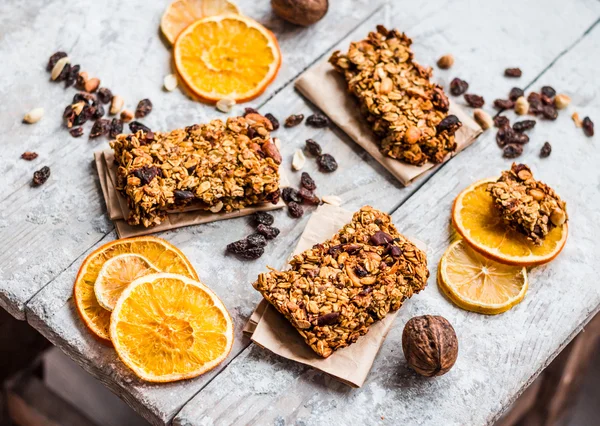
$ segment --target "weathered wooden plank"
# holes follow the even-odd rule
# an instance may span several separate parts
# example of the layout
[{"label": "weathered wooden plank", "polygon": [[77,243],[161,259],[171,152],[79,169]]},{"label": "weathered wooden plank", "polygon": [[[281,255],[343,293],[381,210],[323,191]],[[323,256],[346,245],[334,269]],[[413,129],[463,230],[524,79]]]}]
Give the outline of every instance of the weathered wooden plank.
[{"label": "weathered wooden plank", "polygon": [[[92,161],[92,152],[107,147],[107,142],[72,138],[61,125],[62,110],[76,92],[72,89],[64,91],[61,85],[49,83],[45,66],[48,56],[58,49],[66,50],[92,74],[101,76],[104,83],[126,99],[128,106],[134,107],[139,99],[147,97],[153,100],[155,111],[144,120],[151,128],[168,130],[225,116],[214,108],[194,102],[178,91],[167,93],[162,88],[163,77],[170,72],[170,53],[156,33],[164,3],[158,2],[107,0],[102,7],[92,7],[83,1],[74,4],[53,0],[30,8],[32,16],[17,15],[18,21],[32,21],[17,28],[9,24],[0,42],[0,54],[7,64],[0,71],[4,83],[0,89],[0,131],[4,136],[2,158],[0,162],[0,239],[2,243],[0,253],[0,305],[22,320],[25,302],[87,249],[111,231],[112,225],[107,219]],[[380,1],[340,1],[336,10],[315,26],[305,29],[287,24],[273,16],[268,2],[238,1],[243,11],[266,24],[278,34],[284,59],[277,81],[253,105],[262,103],[382,5]],[[31,173],[43,165],[51,166],[52,175],[48,183],[39,188],[30,188]],[[23,112],[34,106],[45,106],[47,116],[35,125],[21,124]],[[19,159],[24,150],[36,150],[41,156],[32,163]],[[18,2],[11,0],[2,4],[7,11],[18,8]],[[12,15],[6,12],[0,19],[0,26],[9,19]],[[289,110],[272,110],[279,115]],[[239,105],[235,111],[244,110]]]},{"label": "weathered wooden plank", "polygon": [[[183,408],[173,421],[178,425],[217,424],[417,424],[438,425],[491,424],[600,307],[600,289],[592,284],[599,271],[596,260],[600,251],[595,241],[600,233],[600,228],[593,218],[600,205],[597,165],[600,156],[593,143],[571,124],[570,113],[577,108],[582,115],[600,116],[600,100],[590,87],[597,59],[589,55],[600,46],[600,30],[598,26],[571,51],[539,78],[535,85],[549,84],[573,97],[574,107],[561,114],[557,122],[540,122],[531,134],[532,139],[522,159],[532,165],[538,176],[554,186],[569,202],[571,236],[564,251],[553,264],[531,270],[529,294],[520,305],[500,316],[484,316],[459,310],[442,296],[435,282],[437,263],[453,237],[450,222],[450,206],[458,192],[475,180],[497,174],[511,162],[503,159],[490,131],[478,143],[447,164],[394,213],[394,219],[403,233],[419,238],[427,244],[431,275],[428,288],[404,306],[377,359],[367,382],[362,389],[351,389],[311,369],[280,358],[254,345],[242,353],[214,380]],[[410,317],[424,314],[442,314],[454,324],[460,341],[460,354],[454,369],[445,376],[435,379],[420,378],[406,367],[401,347],[402,327]],[[600,12],[597,6],[584,2],[581,7],[546,15],[547,22],[561,22],[569,12],[582,21],[581,34],[597,18]],[[528,73],[532,52],[519,49],[520,37],[508,31],[502,49],[515,49],[511,57]],[[486,14],[517,28],[529,20],[508,12],[510,5],[489,4]],[[498,36],[490,21],[481,24],[470,42],[479,47]],[[440,34],[439,39],[451,44],[456,36],[441,26],[421,33]],[[543,160],[537,156],[544,140],[551,140],[554,150],[551,157]],[[498,86],[506,82],[499,76],[489,78],[486,91],[505,93]],[[507,58],[499,55],[486,66],[501,71]],[[472,63],[463,63],[458,70],[477,68],[480,57],[467,57]],[[546,33],[537,42],[547,49],[554,43]],[[447,10],[442,22],[453,22],[453,11]],[[563,48],[575,41],[576,37],[561,41]],[[460,4],[453,3],[458,14],[462,13]],[[530,27],[532,38],[537,31]]]}]

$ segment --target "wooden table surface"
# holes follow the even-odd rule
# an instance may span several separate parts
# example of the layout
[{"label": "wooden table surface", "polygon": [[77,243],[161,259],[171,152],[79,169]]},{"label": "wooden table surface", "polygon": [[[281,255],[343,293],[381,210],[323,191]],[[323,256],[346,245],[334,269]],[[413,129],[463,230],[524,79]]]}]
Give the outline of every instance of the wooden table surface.
[{"label": "wooden table surface", "polygon": [[[50,83],[44,66],[51,53],[62,49],[132,106],[146,96],[154,102],[154,110],[144,121],[153,129],[167,130],[226,116],[212,107],[193,102],[179,91],[164,93],[161,79],[170,72],[170,52],[158,35],[158,24],[166,2],[137,0],[109,0],[99,1],[31,0],[25,8],[20,0],[3,0],[0,5],[0,82],[0,132],[2,139],[0,167],[0,305],[17,318],[24,319],[154,424],[201,425],[244,424],[381,424],[474,425],[491,424],[600,308],[599,266],[600,164],[598,137],[588,138],[570,121],[573,110],[600,122],[600,88],[596,76],[600,61],[600,3],[595,0],[544,0],[488,2],[438,0],[430,1],[332,0],[326,18],[309,28],[290,26],[272,15],[268,1],[238,0],[243,12],[261,22],[276,33],[284,56],[281,72],[265,93],[249,104],[282,119],[293,113],[310,114],[315,108],[292,88],[298,74],[339,46],[363,37],[379,23],[399,28],[413,38],[417,61],[433,65],[442,54],[453,53],[457,62],[448,72],[434,68],[434,79],[445,87],[456,75],[470,82],[470,92],[485,96],[487,112],[496,113],[491,105],[494,98],[505,98],[513,85],[534,91],[547,84],[572,97],[572,105],[553,122],[538,122],[520,160],[531,165],[536,176],[550,184],[567,200],[571,219],[569,240],[563,253],[551,264],[530,271],[530,288],[524,302],[500,316],[483,316],[458,309],[441,295],[435,282],[437,262],[453,237],[449,219],[451,202],[458,193],[475,180],[498,174],[511,165],[495,144],[495,131],[485,132],[473,146],[405,188],[337,128],[313,129],[304,125],[279,130],[285,167],[290,167],[292,153],[312,137],[337,158],[340,169],[329,175],[319,173],[310,160],[304,168],[316,178],[320,195],[339,195],[351,211],[367,203],[392,214],[401,232],[426,242],[431,274],[427,289],[404,305],[362,389],[352,389],[312,369],[278,357],[250,343],[240,332],[261,296],[249,285],[265,265],[281,266],[302,231],[309,215],[295,221],[284,212],[276,212],[276,224],[282,231],[259,261],[246,262],[222,255],[226,244],[247,235],[252,227],[242,218],[164,232],[160,236],[179,246],[197,268],[200,278],[220,296],[235,320],[235,342],[227,362],[198,379],[164,385],[144,384],[119,362],[113,350],[97,342],[78,319],[71,296],[73,280],[84,257],[96,247],[117,238],[105,208],[92,159],[93,152],[107,147],[107,140],[73,139],[61,125],[61,113],[75,92]],[[449,374],[435,379],[419,378],[406,367],[400,344],[402,328],[409,317],[422,314],[442,314],[454,324],[461,344],[457,364]],[[30,187],[31,174],[45,164],[52,168],[51,179],[39,189]],[[20,123],[25,111],[42,106],[47,115],[35,126]],[[503,69],[516,66],[524,71],[519,80],[503,78]],[[543,142],[552,142],[552,155],[545,160],[538,157]],[[39,158],[30,163],[18,158],[26,150],[39,152]],[[245,106],[236,106],[231,114],[239,113]]]}]

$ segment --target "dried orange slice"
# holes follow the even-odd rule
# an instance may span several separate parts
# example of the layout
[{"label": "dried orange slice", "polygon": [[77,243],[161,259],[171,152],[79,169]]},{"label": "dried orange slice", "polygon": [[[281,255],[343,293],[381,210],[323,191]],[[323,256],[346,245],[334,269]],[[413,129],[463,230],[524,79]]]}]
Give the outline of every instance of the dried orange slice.
[{"label": "dried orange slice", "polygon": [[180,33],[192,23],[207,16],[227,14],[239,14],[240,12],[237,6],[232,1],[226,0],[173,0],[162,15],[160,27],[163,34],[172,45]]},{"label": "dried orange slice", "polygon": [[174,62],[178,73],[189,89],[205,101],[214,102],[224,98],[242,102],[252,99],[260,95],[273,80],[278,72],[281,62],[281,54],[276,38],[270,31],[254,20],[238,15],[220,15],[205,18],[192,24],[181,33],[174,46]]},{"label": "dried orange slice", "polygon": [[225,307],[218,297],[204,285],[196,281],[177,274],[159,273],[141,277],[126,288],[119,299],[111,316],[110,332],[111,340],[119,357],[141,379],[153,382],[169,382],[196,377],[214,368],[228,356],[233,343],[233,326],[232,321]]},{"label": "dried orange slice", "polygon": [[182,274],[194,279],[198,278],[195,270],[182,252],[168,242],[159,238],[148,236],[117,240],[107,243],[87,256],[79,270],[74,285],[73,295],[76,307],[84,323],[98,338],[107,343],[110,339],[109,335],[110,313],[99,304],[96,298],[94,287],[100,271],[107,260],[122,254],[133,253],[141,255],[156,267],[162,271]]},{"label": "dried orange slice", "polygon": [[487,258],[473,250],[463,239],[453,243],[441,258],[438,270],[438,284],[441,289],[452,302],[463,309],[484,314],[498,314],[506,311],[522,301],[528,288],[528,281],[526,268],[517,266],[505,265]]},{"label": "dried orange slice", "polygon": [[568,227],[566,223],[560,227],[553,228],[544,239],[542,245],[536,246],[523,235],[507,227],[499,213],[494,206],[492,197],[486,190],[488,184],[497,180],[491,178],[474,183],[458,195],[454,202],[452,213],[452,219],[454,226],[458,232],[474,249],[499,262],[507,264],[523,266],[532,266],[546,263],[554,259],[564,247],[568,233]]}]

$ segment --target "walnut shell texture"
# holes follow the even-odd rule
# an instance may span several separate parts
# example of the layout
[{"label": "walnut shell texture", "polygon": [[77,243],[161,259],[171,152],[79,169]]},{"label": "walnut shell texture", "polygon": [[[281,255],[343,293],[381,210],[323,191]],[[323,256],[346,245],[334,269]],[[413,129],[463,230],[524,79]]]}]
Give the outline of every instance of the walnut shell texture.
[{"label": "walnut shell texture", "polygon": [[405,326],[402,337],[402,345],[404,354],[409,366],[419,374],[428,377],[443,375],[451,369],[458,357],[458,341],[453,327],[444,317],[438,316],[425,315],[411,318]]},{"label": "walnut shell texture", "polygon": [[281,18],[295,24],[303,26],[308,26],[313,24],[320,20],[327,13],[328,7],[328,0],[271,0],[272,9]]}]

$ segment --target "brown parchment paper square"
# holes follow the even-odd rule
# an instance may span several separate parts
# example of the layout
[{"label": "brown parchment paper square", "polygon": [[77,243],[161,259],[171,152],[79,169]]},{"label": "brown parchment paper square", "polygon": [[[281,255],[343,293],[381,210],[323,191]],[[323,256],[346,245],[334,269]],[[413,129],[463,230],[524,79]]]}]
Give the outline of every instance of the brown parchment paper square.
[{"label": "brown parchment paper square", "polygon": [[[382,320],[371,325],[367,334],[361,337],[354,343],[342,349],[335,351],[329,358],[320,358],[306,343],[285,317],[278,312],[264,298],[258,305],[244,328],[244,333],[250,336],[253,342],[281,356],[313,367],[331,375],[337,379],[353,387],[359,387],[364,383],[379,350],[397,315],[398,311],[389,314]],[[333,236],[342,226],[351,221],[353,213],[339,207],[323,204],[312,215],[298,243],[291,256],[299,253]],[[425,250],[423,242],[410,240],[421,249]]]},{"label": "brown parchment paper square", "polygon": [[[345,79],[327,62],[327,58],[305,71],[295,82],[295,87],[306,97],[320,109],[339,127],[402,183],[406,186],[429,169],[434,168],[436,164],[428,162],[421,166],[411,165],[384,155],[380,152],[377,138],[367,124],[365,119],[361,116],[357,100],[348,92]],[[465,111],[450,100],[449,114],[455,114],[464,125],[456,132],[457,151],[445,157],[444,163],[465,148],[472,144],[483,131],[480,127]]]}]

